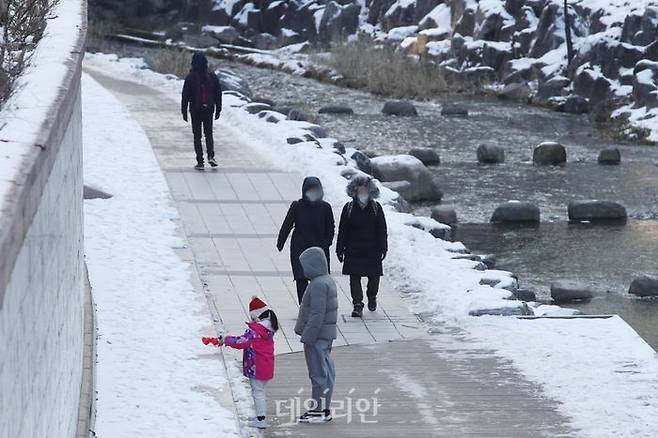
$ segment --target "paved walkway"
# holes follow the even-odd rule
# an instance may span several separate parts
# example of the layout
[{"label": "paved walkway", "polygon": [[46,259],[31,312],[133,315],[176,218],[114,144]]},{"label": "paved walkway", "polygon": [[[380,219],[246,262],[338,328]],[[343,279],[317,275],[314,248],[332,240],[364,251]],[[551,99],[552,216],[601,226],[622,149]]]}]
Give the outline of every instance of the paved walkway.
[{"label": "paved walkway", "polygon": [[[290,202],[300,196],[302,175],[280,171],[231,134],[233,129],[220,123],[216,129],[217,155],[221,162],[220,169],[201,172],[192,169],[193,157],[189,127],[179,120],[178,103],[163,93],[130,81],[118,80],[90,68],[87,72],[117,96],[133,114],[149,136],[182,218],[182,224],[211,307],[226,332],[237,333],[243,331],[248,302],[253,295],[260,295],[277,311],[282,328],[277,335],[276,352],[278,356],[277,378],[269,385],[271,412],[276,415],[266,436],[360,437],[435,436],[450,437],[471,436],[504,437],[568,436],[572,433],[556,410],[557,404],[543,397],[540,388],[526,381],[507,363],[490,351],[472,348],[459,332],[445,330],[431,336],[396,291],[383,287],[378,312],[366,314],[363,320],[352,320],[348,286],[345,277],[336,275],[339,286],[339,337],[334,345],[338,374],[335,400],[343,405],[333,423],[324,427],[299,425],[290,421],[300,408],[298,401],[308,396],[309,388],[301,346],[293,330],[297,309],[295,288],[291,276],[287,249],[281,254],[275,248],[276,234]],[[333,268],[340,266],[333,259]]]}]

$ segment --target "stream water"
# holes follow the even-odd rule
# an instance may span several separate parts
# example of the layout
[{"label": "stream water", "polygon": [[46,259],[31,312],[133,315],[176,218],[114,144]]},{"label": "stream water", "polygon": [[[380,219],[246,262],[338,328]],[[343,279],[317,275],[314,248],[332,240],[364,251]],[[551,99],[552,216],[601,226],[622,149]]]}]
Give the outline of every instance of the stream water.
[{"label": "stream water", "polygon": [[[658,147],[616,142],[604,138],[587,117],[562,114],[534,107],[492,99],[471,97],[448,97],[416,103],[419,117],[387,117],[380,113],[386,99],[362,91],[342,88],[279,72],[264,70],[239,64],[227,63],[223,66],[247,79],[256,96],[270,98],[279,105],[299,108],[329,130],[330,135],[346,143],[379,155],[405,153],[412,147],[431,147],[441,155],[441,165],[432,169],[446,194],[443,203],[453,205],[460,216],[457,237],[475,252],[497,254],[497,268],[513,271],[518,275],[522,287],[534,290],[540,299],[548,300],[550,283],[558,279],[569,279],[587,283],[599,292],[591,301],[570,306],[589,314],[618,313],[654,348],[658,350],[658,300],[637,299],[627,293],[629,284],[637,275],[645,273],[658,274]],[[624,225],[568,224],[566,209],[569,200],[599,199],[621,202],[627,209],[631,219]],[[539,206],[542,212],[542,223],[537,227],[502,227],[489,224],[489,219],[497,204],[512,199],[529,201]],[[563,167],[536,167],[531,163],[532,149],[541,141],[557,140],[568,148],[568,164]],[[477,164],[475,149],[484,141],[505,146],[506,160],[505,164],[484,166]],[[599,166],[596,161],[599,149],[618,146],[622,154],[622,164],[618,166]],[[469,107],[469,117],[443,117],[440,112],[443,103],[458,103]],[[356,114],[347,116],[316,114],[319,108],[327,104],[351,106]],[[428,215],[431,205],[421,203],[412,206],[417,214]]]}]

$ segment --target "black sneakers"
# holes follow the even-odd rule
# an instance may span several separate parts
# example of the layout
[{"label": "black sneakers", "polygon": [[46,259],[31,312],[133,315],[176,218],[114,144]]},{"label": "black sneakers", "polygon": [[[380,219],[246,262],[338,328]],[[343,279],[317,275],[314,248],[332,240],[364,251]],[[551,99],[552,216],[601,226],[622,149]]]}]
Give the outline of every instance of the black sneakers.
[{"label": "black sneakers", "polygon": [[204,170],[205,167],[203,163],[198,163],[193,167],[197,170]]},{"label": "black sneakers", "polygon": [[364,307],[363,303],[358,303],[360,304],[355,304],[351,316],[357,318],[361,318],[363,315],[363,307]]},{"label": "black sneakers", "polygon": [[372,297],[374,298],[369,298],[368,303],[368,307],[369,311],[373,312],[376,311],[377,307],[377,303],[376,298]]},{"label": "black sneakers", "polygon": [[326,423],[332,420],[332,418],[330,410],[318,411],[311,410],[303,414],[299,419],[299,423],[306,423],[313,424]]}]

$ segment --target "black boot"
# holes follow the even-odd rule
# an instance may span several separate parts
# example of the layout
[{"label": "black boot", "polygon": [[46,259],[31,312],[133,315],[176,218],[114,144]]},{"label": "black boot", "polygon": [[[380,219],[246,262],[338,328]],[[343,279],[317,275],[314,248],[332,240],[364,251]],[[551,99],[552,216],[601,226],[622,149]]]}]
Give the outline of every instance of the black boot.
[{"label": "black boot", "polygon": [[372,297],[368,299],[368,307],[369,311],[373,312],[376,311],[377,307],[377,304],[376,297]]},{"label": "black boot", "polygon": [[354,305],[354,308],[352,313],[351,316],[357,318],[362,318],[363,314],[363,310],[364,306],[363,303],[358,303]]}]

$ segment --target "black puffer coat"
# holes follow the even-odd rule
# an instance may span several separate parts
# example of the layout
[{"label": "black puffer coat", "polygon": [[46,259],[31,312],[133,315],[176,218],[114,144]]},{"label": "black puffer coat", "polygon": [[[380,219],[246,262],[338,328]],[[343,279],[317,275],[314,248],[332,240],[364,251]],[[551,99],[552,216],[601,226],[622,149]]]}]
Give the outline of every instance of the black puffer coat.
[{"label": "black puffer coat", "polygon": [[343,209],[340,220],[336,251],[340,255],[344,255],[343,274],[347,275],[370,276],[383,276],[382,260],[388,250],[387,243],[387,226],[382,206],[373,199],[379,196],[379,191],[372,178],[360,176],[354,178],[348,185],[347,192],[351,197],[356,198],[356,187],[362,185],[368,185],[371,198],[367,205],[361,206],[356,199],[347,203]]},{"label": "black puffer coat", "polygon": [[299,260],[300,254],[308,248],[316,246],[323,249],[327,258],[327,262],[329,265],[329,248],[332,243],[335,231],[335,223],[331,206],[323,200],[312,202],[305,198],[305,193],[312,188],[323,189],[320,180],[315,177],[308,177],[303,180],[302,191],[302,198],[291,204],[278,236],[277,247],[281,252],[291,231],[292,233],[290,256],[294,278],[298,280],[306,278]]}]

